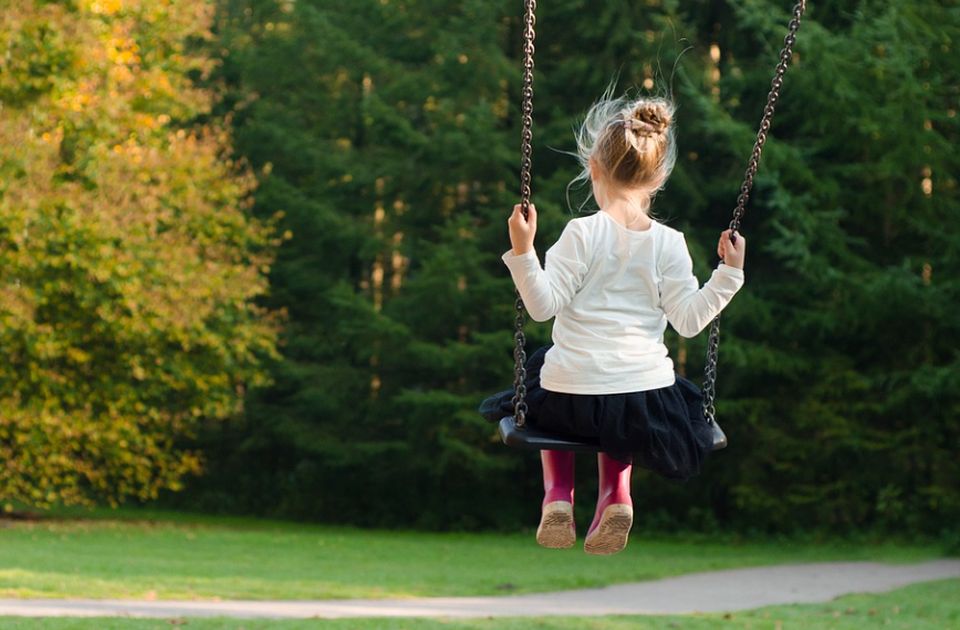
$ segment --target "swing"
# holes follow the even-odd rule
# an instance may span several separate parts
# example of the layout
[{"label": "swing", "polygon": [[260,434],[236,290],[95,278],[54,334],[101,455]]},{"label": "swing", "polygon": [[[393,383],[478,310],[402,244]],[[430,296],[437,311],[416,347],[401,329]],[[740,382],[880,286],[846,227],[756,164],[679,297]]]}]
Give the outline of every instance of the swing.
[{"label": "swing", "polygon": [[[535,429],[526,425],[526,362],[524,325],[524,306],[518,290],[516,295],[515,340],[514,357],[515,361],[513,415],[502,418],[498,426],[500,438],[507,446],[527,450],[556,450],[591,453],[600,451],[597,441],[570,438]],[[756,139],[729,227],[734,232],[739,227],[759,164],[761,152],[766,140],[785,73],[792,55],[792,50],[805,8],[806,0],[798,0],[792,11],[792,17],[767,98]],[[521,170],[521,212],[527,217],[531,194],[533,85],[536,0],[525,0],[524,29],[524,49],[522,95]],[[727,447],[727,437],[715,419],[715,390],[719,340],[719,327],[720,313],[711,321],[702,391],[704,415],[713,432],[713,451]],[[731,233],[731,241],[735,243],[735,236]]]}]

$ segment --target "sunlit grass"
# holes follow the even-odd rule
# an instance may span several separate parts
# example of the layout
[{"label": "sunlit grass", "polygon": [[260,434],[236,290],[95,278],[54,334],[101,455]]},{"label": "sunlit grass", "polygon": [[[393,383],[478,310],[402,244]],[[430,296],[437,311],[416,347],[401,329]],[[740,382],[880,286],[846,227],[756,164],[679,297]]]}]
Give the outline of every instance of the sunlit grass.
[{"label": "sunlit grass", "polygon": [[0,528],[0,597],[72,597],[161,599],[306,599],[489,595],[548,591],[644,580],[697,571],[761,565],[834,560],[917,561],[941,556],[936,544],[871,544],[836,541],[819,543],[784,540],[745,540],[733,538],[651,537],[635,532],[626,551],[611,557],[587,556],[579,546],[569,550],[544,550],[535,544],[532,531],[508,534],[486,533],[430,533],[410,531],[365,530],[264,520],[201,517],[153,512],[92,512],[81,518],[75,510],[68,518],[34,521],[5,521]]}]

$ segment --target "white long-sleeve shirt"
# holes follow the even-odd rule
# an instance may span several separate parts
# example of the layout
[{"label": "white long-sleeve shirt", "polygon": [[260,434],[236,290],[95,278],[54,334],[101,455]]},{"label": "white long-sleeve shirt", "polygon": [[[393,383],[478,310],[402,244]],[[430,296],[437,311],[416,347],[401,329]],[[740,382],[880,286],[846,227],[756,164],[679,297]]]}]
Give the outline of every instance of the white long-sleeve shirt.
[{"label": "white long-sleeve shirt", "polygon": [[538,322],[556,317],[552,332],[554,345],[547,351],[540,377],[542,388],[552,391],[579,394],[610,394],[649,390],[675,384],[674,364],[662,339],[668,321],[684,338],[697,335],[726,306],[745,281],[743,270],[721,263],[701,289],[693,270],[693,263],[682,232],[653,220],[649,229],[642,231],[628,229],[602,210],[595,214],[570,220],[556,243],[546,251],[545,269],[541,267],[534,249],[517,256],[510,250],[502,255],[531,317]]}]

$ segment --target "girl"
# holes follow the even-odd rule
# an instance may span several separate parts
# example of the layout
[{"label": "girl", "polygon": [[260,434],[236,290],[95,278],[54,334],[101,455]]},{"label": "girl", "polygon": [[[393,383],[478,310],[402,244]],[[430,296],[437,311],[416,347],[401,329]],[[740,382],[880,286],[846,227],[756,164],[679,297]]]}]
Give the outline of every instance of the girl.
[{"label": "girl", "polygon": [[[676,153],[672,102],[662,98],[611,98],[609,90],[589,111],[577,135],[578,158],[584,169],[577,179],[590,180],[599,212],[570,220],[556,243],[546,253],[545,269],[541,267],[534,248],[537,214],[532,203],[526,220],[517,204],[508,222],[512,248],[502,255],[532,319],[541,322],[555,316],[551,345],[534,352],[527,361],[528,423],[544,430],[598,441],[599,494],[594,517],[584,541],[586,553],[611,554],[624,549],[633,518],[629,479],[634,462],[668,479],[685,480],[697,474],[711,446],[711,432],[702,412],[702,395],[697,386],[676,373],[662,337],[668,321],[683,337],[695,337],[727,305],[744,282],[745,239],[738,234],[734,243],[729,230],[722,232],[716,250],[723,261],[701,289],[692,269],[692,260],[682,233],[649,216],[652,198],[664,186],[674,164]],[[564,548],[574,545],[573,499],[574,457],[570,452],[541,451],[545,495],[536,540],[545,547]],[[492,422],[512,413],[512,390],[487,398],[480,410]]]}]

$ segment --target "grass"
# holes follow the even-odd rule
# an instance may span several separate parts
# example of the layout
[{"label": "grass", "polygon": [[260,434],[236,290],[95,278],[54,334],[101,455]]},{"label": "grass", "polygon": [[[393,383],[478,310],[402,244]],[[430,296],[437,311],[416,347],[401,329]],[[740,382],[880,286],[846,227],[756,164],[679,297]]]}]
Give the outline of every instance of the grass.
[{"label": "grass", "polygon": [[730,539],[633,535],[627,550],[613,557],[587,557],[580,547],[561,551],[538,548],[531,531],[506,535],[363,530],[250,519],[198,517],[156,512],[102,511],[60,513],[68,518],[33,521],[0,521],[0,597],[64,597],[170,599],[306,599],[492,595],[590,587],[723,568],[833,560],[918,561],[943,555],[934,545],[819,543],[777,540],[753,541]]},{"label": "grass", "polygon": [[0,616],[0,627],[13,630],[40,628],[58,630],[158,630],[182,626],[192,630],[301,630],[305,629],[338,630],[682,630],[861,630],[871,628],[894,628],[900,630],[943,630],[960,627],[960,580],[953,579],[913,585],[883,594],[845,596],[828,603],[766,607],[737,613],[678,616],[636,616],[482,619],[470,620],[381,619],[301,620],[176,619],[76,618],[27,619]]}]

